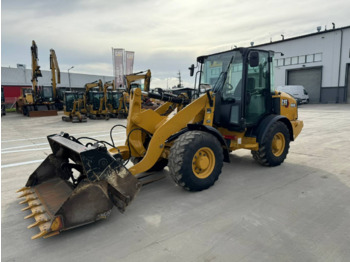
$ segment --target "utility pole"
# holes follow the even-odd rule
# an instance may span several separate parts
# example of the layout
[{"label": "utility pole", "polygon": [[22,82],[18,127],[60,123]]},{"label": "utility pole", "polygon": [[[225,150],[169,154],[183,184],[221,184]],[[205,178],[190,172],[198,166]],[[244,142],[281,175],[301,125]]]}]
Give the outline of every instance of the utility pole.
[{"label": "utility pole", "polygon": [[70,76],[70,72],[69,71],[75,67],[73,66],[72,66],[66,71],[68,71],[68,75],[69,85],[70,91],[72,91],[71,88],[71,83]]}]

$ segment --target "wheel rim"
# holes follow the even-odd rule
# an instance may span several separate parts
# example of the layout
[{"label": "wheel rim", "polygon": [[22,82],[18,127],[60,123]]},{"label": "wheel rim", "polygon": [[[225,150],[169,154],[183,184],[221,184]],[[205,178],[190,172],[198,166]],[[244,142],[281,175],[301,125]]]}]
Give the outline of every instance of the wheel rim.
[{"label": "wheel rim", "polygon": [[214,169],[215,165],[215,157],[214,153],[211,149],[207,147],[203,147],[198,150],[197,151],[194,156],[192,162],[192,169],[195,176],[201,179],[203,179],[207,178],[211,174]]},{"label": "wheel rim", "polygon": [[281,156],[284,151],[285,147],[285,139],[284,135],[280,132],[278,134],[277,132],[273,138],[272,143],[272,153],[277,157]]}]

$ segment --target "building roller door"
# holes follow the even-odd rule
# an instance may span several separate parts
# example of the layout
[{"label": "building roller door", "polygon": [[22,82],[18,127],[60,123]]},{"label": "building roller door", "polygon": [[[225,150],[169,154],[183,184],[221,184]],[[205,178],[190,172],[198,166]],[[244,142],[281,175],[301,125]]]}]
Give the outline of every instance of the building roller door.
[{"label": "building roller door", "polygon": [[304,87],[308,93],[310,98],[310,103],[319,103],[320,101],[321,82],[322,80],[322,68],[320,67],[318,68],[305,69],[295,70],[291,70],[287,72],[288,75],[287,80],[287,84],[290,85],[300,85],[304,86]]}]

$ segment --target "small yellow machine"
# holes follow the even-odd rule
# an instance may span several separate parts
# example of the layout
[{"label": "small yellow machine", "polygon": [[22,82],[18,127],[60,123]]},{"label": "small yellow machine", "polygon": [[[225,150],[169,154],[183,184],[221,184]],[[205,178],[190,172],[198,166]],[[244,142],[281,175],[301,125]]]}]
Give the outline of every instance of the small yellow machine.
[{"label": "small yellow machine", "polygon": [[[125,112],[124,108],[128,108],[126,106],[126,100],[123,93],[126,90],[122,89],[116,89],[115,86],[115,80],[107,82],[104,85],[104,92],[107,99],[107,106],[108,112],[110,117],[115,118],[119,116],[120,115],[124,117],[125,115],[127,118],[127,112]],[[108,90],[109,87],[112,87],[112,90]]]},{"label": "small yellow machine", "polygon": [[[139,88],[143,91],[146,92],[150,92],[151,72],[149,69],[148,70],[135,73],[128,75],[125,76],[126,82],[126,90],[123,95],[123,103],[120,112],[126,116],[128,115],[129,105],[129,100],[130,100],[129,96],[132,89]],[[145,109],[156,109],[161,104],[159,100],[157,101],[146,96],[142,96],[142,108]],[[141,84],[135,82],[141,80],[143,80],[143,86],[141,89]]]},{"label": "small yellow machine", "polygon": [[68,122],[76,123],[87,122],[87,116],[81,113],[84,105],[84,101],[83,94],[75,91],[66,91],[64,95],[64,116],[62,116],[62,120]]},{"label": "small yellow machine", "polygon": [[126,90],[129,94],[133,86],[132,84],[136,81],[140,80],[144,80],[144,87],[142,91],[148,92],[150,90],[151,72],[149,69],[146,71],[141,71],[136,73],[130,74],[125,76],[126,80]]},{"label": "small yellow machine", "polygon": [[[92,119],[104,119],[108,120],[109,119],[109,115],[107,105],[107,95],[103,87],[102,80],[100,79],[101,80],[95,82],[86,84],[85,86],[84,105],[84,109],[86,109],[86,113],[89,118]],[[93,90],[93,88],[95,88],[98,87],[98,91]],[[83,113],[85,113],[85,110],[83,110]]]},{"label": "small yellow machine", "polygon": [[[106,218],[114,205],[122,212],[135,197],[142,184],[141,180],[147,170],[161,170],[167,165],[174,181],[181,187],[190,191],[200,191],[213,186],[220,176],[223,162],[230,162],[229,154],[233,151],[240,149],[250,150],[254,159],[264,166],[278,166],[286,159],[291,141],[294,141],[302,130],[303,122],[298,119],[298,112],[296,100],[287,94],[274,91],[273,84],[273,51],[245,48],[241,48],[197,58],[199,82],[194,100],[165,94],[147,93],[138,88],[130,90],[129,116],[127,120],[125,145],[114,145],[111,129],[111,143],[90,138],[95,142],[84,144],[80,141],[85,138],[76,138],[64,133],[48,136],[52,152],[29,178],[24,188],[19,190],[27,206],[22,210],[32,210],[25,218],[33,217],[36,222],[29,227],[39,226],[40,232],[32,238],[49,237],[69,229]],[[154,110],[142,110],[142,96],[161,100],[165,103]],[[129,168],[124,167],[130,159],[135,164]],[[192,76],[195,68],[193,64],[190,68]]]}]

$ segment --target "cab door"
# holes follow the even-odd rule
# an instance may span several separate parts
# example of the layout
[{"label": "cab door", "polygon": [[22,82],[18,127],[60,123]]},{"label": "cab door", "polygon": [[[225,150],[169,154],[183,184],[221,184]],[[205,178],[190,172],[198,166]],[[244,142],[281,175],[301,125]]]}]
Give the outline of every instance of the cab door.
[{"label": "cab door", "polygon": [[217,125],[228,129],[232,131],[241,131],[244,127],[242,116],[243,113],[242,108],[244,80],[244,67],[243,58],[241,53],[237,53],[234,58],[229,65],[227,70],[222,76],[221,84],[219,78],[220,88],[218,92],[216,92],[215,107],[214,121]]},{"label": "cab door", "polygon": [[[247,58],[249,62],[247,64],[245,91],[244,116],[247,126],[254,126],[262,119],[264,115],[268,114],[271,110],[271,80],[270,75],[271,61],[268,51],[261,51],[251,50]],[[251,62],[252,56],[254,56],[256,60],[255,62]]]}]

